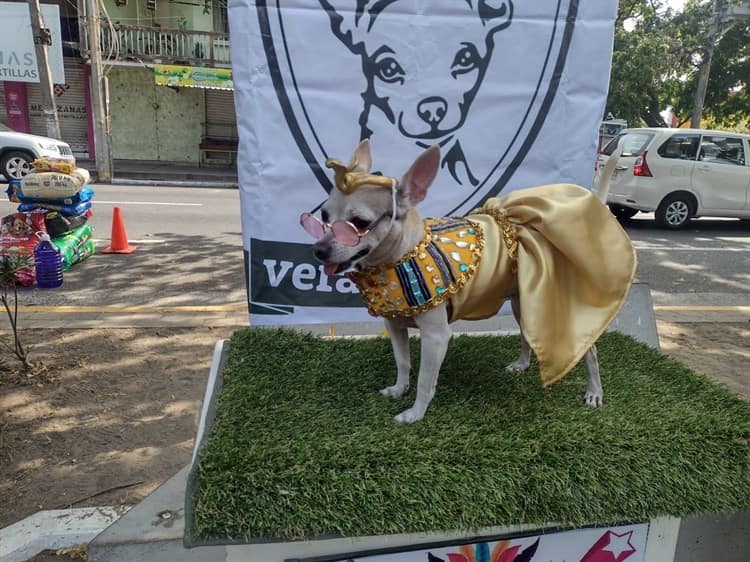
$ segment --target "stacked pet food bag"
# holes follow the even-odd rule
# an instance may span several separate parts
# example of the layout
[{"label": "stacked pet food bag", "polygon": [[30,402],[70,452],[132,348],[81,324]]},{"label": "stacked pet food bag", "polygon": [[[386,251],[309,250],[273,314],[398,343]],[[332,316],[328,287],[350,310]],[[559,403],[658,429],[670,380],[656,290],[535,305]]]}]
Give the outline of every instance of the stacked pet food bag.
[{"label": "stacked pet food bag", "polygon": [[[43,233],[47,233],[61,253],[63,272],[93,254],[95,250],[92,228],[87,222],[91,216],[91,208],[94,191],[87,185],[90,179],[88,170],[76,167],[74,158],[69,156],[39,158],[32,163],[33,170],[21,180],[11,180],[7,190],[9,201],[20,203],[16,213],[2,218],[0,233],[0,254],[25,253],[31,255]],[[32,285],[35,279],[33,265],[17,275],[17,281],[23,285]]]}]

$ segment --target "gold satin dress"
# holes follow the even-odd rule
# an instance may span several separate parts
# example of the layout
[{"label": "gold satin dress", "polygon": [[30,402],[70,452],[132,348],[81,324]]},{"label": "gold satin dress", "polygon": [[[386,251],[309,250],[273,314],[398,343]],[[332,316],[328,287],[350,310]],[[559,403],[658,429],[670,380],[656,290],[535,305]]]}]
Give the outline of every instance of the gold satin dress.
[{"label": "gold satin dress", "polygon": [[[514,191],[507,195],[489,200],[458,223],[455,229],[442,227],[447,235],[430,233],[437,221],[426,221],[426,237],[416,248],[396,264],[369,269],[351,274],[372,314],[387,317],[411,316],[450,300],[450,321],[483,319],[495,315],[505,300],[515,275],[520,303],[520,325],[539,362],[542,385],[552,384],[567,374],[602,334],[625,302],[636,270],[636,255],[630,239],[608,209],[588,190],[572,184],[553,184]],[[435,273],[441,264],[444,280],[454,279],[454,283],[441,283]],[[466,238],[466,224],[473,225],[472,236]],[[430,261],[438,255],[446,256],[444,261]],[[467,239],[472,243],[471,252],[464,244]],[[415,302],[414,292],[424,297]],[[447,263],[453,271],[444,272]],[[459,242],[464,247],[451,247]]]}]

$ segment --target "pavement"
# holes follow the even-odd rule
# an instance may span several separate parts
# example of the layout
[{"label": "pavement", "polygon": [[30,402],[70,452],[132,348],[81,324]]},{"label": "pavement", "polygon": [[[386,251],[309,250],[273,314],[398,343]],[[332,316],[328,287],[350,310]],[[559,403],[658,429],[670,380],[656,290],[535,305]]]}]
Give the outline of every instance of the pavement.
[{"label": "pavement", "polygon": [[[238,188],[238,179],[236,165],[207,165],[201,166],[189,164],[158,161],[124,160],[113,160],[113,183],[124,185],[138,185],[195,187]],[[93,160],[77,159],[77,166],[89,170],[95,179],[96,164]]]}]

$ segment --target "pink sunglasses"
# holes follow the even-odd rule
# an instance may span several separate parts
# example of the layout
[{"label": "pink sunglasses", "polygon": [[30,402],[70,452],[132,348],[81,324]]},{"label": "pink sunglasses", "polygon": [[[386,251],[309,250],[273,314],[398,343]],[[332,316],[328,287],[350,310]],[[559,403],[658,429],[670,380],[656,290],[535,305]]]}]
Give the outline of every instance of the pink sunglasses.
[{"label": "pink sunglasses", "polygon": [[386,215],[383,215],[370,224],[368,228],[362,231],[358,230],[350,221],[337,221],[331,224],[322,221],[310,213],[305,211],[300,218],[300,223],[304,230],[314,238],[319,239],[325,235],[326,229],[330,229],[334,238],[340,243],[349,247],[353,247],[358,245],[361,238],[369,234]]}]

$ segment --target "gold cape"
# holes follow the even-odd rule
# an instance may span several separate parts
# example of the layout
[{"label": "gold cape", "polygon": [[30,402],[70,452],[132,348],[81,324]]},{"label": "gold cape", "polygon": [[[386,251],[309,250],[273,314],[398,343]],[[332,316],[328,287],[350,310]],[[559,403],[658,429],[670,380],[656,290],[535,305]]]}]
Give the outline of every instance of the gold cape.
[{"label": "gold cape", "polygon": [[[625,302],[636,270],[636,255],[628,236],[607,208],[588,190],[571,184],[554,184],[515,191],[502,197],[490,199],[466,218],[476,224],[483,239],[481,259],[457,292],[450,294],[449,320],[479,320],[495,315],[503,304],[516,276],[520,305],[520,324],[526,338],[537,357],[543,386],[554,383],[569,372],[603,333]],[[381,275],[384,267],[363,271],[353,278],[361,289],[367,282],[368,275]],[[445,299],[437,298],[424,306],[437,306]]]}]

